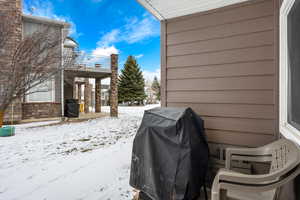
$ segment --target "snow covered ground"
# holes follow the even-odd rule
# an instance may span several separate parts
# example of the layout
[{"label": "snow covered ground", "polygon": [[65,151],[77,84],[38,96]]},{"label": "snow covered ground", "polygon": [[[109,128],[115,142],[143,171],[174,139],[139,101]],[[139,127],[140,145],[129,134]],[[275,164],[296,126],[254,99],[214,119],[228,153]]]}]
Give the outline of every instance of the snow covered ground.
[{"label": "snow covered ground", "polygon": [[[119,107],[120,117],[116,119],[108,117],[77,123],[70,123],[59,125],[50,125],[58,122],[43,122],[20,125],[16,125],[16,133],[15,137],[0,138],[0,200],[132,200],[132,189],[129,185],[129,176],[131,156],[132,142],[137,129],[141,121],[144,110],[159,106],[157,105],[152,105],[143,107]],[[103,107],[104,111],[109,112],[109,107]]]}]

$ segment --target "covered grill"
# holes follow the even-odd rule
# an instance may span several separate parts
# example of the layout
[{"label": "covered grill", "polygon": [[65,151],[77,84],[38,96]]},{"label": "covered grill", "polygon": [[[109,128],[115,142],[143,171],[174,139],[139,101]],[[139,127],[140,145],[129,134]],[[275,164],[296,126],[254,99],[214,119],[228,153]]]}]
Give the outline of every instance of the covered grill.
[{"label": "covered grill", "polygon": [[204,185],[208,164],[209,151],[207,142],[205,137],[204,130],[203,120],[198,116],[189,108],[155,108],[145,112],[141,125],[134,140],[132,158],[130,180],[130,185],[135,188],[143,192],[149,199],[158,200],[190,200],[194,199],[200,195],[200,190]]}]

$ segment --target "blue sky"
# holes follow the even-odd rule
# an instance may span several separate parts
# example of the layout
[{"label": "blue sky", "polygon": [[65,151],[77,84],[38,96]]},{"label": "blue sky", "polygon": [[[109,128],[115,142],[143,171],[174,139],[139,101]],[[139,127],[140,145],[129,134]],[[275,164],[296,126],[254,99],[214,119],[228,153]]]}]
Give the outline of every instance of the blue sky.
[{"label": "blue sky", "polygon": [[55,19],[67,21],[72,24],[71,35],[80,43],[80,49],[90,55],[92,61],[96,61],[101,56],[109,55],[112,53],[119,53],[119,68],[122,68],[127,56],[131,55],[136,56],[138,62],[144,73],[145,79],[152,79],[154,75],[159,76],[160,66],[160,22],[153,17],[139,4],[134,0],[23,0],[24,13],[28,14],[33,10],[31,14]]}]

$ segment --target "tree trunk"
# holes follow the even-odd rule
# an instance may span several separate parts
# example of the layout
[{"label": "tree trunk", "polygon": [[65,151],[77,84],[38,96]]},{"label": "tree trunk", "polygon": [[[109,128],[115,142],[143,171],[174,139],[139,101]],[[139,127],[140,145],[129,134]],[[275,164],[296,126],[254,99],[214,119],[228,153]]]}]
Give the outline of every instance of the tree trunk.
[{"label": "tree trunk", "polygon": [[4,115],[4,111],[0,111],[0,129],[3,125]]}]

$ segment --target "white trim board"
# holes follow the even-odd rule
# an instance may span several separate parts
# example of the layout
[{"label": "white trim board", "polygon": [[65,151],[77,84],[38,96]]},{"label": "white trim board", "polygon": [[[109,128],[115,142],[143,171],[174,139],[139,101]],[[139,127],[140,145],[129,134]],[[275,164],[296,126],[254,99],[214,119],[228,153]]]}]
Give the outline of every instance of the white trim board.
[{"label": "white trim board", "polygon": [[159,20],[164,20],[173,18],[187,15],[210,10],[227,6],[247,1],[250,1],[248,0],[136,0]]},{"label": "white trim board", "polygon": [[295,142],[300,145],[300,131],[292,126],[292,125],[288,123],[288,61],[288,48],[287,17],[289,13],[295,2],[295,0],[284,0],[281,7],[280,12],[280,68],[279,72],[280,82],[279,94],[280,98],[279,106],[280,114],[279,118],[280,126],[280,133],[285,137]]}]

